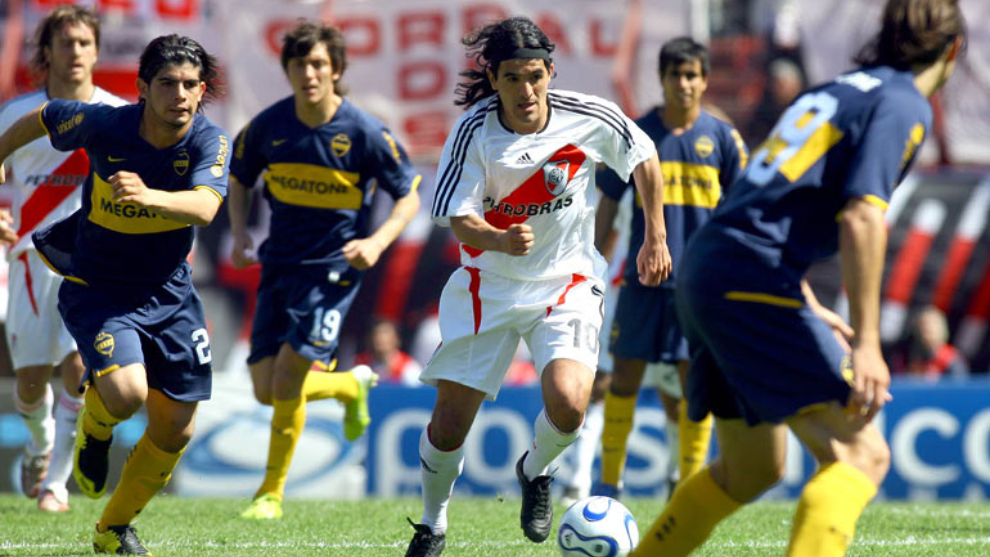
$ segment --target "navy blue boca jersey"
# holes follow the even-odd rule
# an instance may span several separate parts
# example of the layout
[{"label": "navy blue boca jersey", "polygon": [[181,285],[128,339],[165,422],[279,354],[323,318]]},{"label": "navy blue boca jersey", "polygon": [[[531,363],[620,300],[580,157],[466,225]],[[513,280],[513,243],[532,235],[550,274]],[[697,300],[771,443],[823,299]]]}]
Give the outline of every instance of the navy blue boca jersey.
[{"label": "navy blue boca jersey", "polygon": [[90,158],[90,173],[83,187],[81,209],[71,217],[39,233],[46,248],[38,247],[60,273],[83,282],[140,285],[161,285],[178,270],[190,252],[194,236],[192,227],[133,204],[114,202],[109,178],[119,170],[137,173],[149,188],[175,192],[205,188],[222,201],[226,193],[230,146],[227,133],[198,113],[186,135],[173,146],[158,150],[139,136],[139,128],[144,108],[141,104],[116,107],[63,100],[52,100],[43,109],[41,118],[54,148],[64,151],[84,148]]},{"label": "navy blue boca jersey", "polygon": [[[739,177],[746,165],[748,154],[740,134],[729,124],[703,111],[692,127],[680,135],[675,135],[664,125],[660,114],[662,107],[656,107],[636,120],[636,124],[655,141],[664,182],[663,194],[664,216],[667,234],[666,241],[672,258],[673,268],[669,278],[662,283],[660,287],[673,288],[679,259],[692,233],[710,219],[725,190]],[[633,199],[634,206],[629,244],[623,278],[627,282],[638,282],[636,258],[644,240],[645,220],[641,199],[637,191]],[[604,194],[619,201],[628,187],[633,187],[633,181],[623,182],[611,169],[598,172],[597,182]]]},{"label": "navy blue boca jersey", "polygon": [[747,170],[732,187],[710,224],[714,229],[704,239],[722,235],[734,239],[735,249],[756,254],[766,267],[791,273],[790,279],[796,282],[813,262],[831,256],[838,251],[839,215],[850,198],[862,198],[885,209],[894,188],[905,176],[932,121],[931,106],[915,87],[912,74],[887,67],[875,67],[844,74],[803,94],[785,111],[767,139],[754,152]]},{"label": "navy blue boca jersey", "polygon": [[327,264],[344,267],[348,264],[340,251],[350,239],[367,237],[375,183],[395,200],[418,188],[420,177],[411,165],[405,152],[381,122],[356,107],[345,99],[329,122],[314,128],[307,127],[296,116],[293,97],[288,97],[267,108],[251,121],[237,137],[231,173],[243,186],[252,187],[262,171],[265,184],[264,194],[272,209],[269,237],[260,248],[259,255],[263,264]]}]

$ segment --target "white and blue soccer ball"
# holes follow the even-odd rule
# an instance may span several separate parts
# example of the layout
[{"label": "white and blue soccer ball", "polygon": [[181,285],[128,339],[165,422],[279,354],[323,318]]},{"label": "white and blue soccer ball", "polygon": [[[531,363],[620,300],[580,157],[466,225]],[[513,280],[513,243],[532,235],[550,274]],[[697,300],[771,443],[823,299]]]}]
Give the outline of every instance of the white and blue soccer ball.
[{"label": "white and blue soccer ball", "polygon": [[626,507],[614,499],[600,496],[592,496],[579,501],[570,506],[561,518],[558,530],[558,545],[563,557],[626,557],[638,543],[639,539],[638,527],[633,516]]}]

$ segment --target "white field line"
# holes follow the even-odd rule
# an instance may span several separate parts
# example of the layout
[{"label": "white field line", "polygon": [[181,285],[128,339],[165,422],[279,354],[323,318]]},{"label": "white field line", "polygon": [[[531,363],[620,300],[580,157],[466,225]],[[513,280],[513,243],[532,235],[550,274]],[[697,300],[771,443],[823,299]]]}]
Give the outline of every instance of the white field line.
[{"label": "white field line", "polygon": [[[319,542],[254,542],[236,543],[161,541],[146,544],[152,548],[218,548],[241,549],[385,549],[406,547],[407,541],[384,544],[379,544],[364,542],[339,542],[335,543]],[[941,538],[909,536],[900,540],[879,539],[856,539],[852,545],[880,547],[950,546],[961,545],[969,546],[990,544],[990,536],[961,538]],[[89,543],[78,542],[72,543],[20,543],[2,542],[0,546],[0,550],[52,550],[88,547]],[[770,542],[723,542],[709,543],[705,547],[730,549],[737,548],[786,548],[787,542],[782,540]],[[519,541],[514,542],[481,541],[483,542],[455,542],[448,545],[452,547],[469,548],[481,547],[532,546],[530,542]]]}]

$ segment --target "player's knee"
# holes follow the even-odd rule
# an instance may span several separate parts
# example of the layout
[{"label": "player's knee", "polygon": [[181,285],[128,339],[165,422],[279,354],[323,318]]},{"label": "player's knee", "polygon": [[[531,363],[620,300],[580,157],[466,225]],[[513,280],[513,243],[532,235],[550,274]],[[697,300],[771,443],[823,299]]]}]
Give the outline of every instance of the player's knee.
[{"label": "player's knee", "polygon": [[25,403],[33,403],[42,399],[45,395],[52,370],[43,366],[35,366],[20,369],[16,371],[17,383],[17,394],[19,399]]},{"label": "player's knee", "polygon": [[272,394],[271,389],[267,389],[259,388],[256,384],[254,391],[254,395],[256,399],[260,404],[268,406],[272,406]]},{"label": "player's knee", "polygon": [[108,412],[117,419],[128,419],[140,409],[146,397],[146,393],[143,397],[138,393],[129,393],[122,396],[105,396],[101,397]]}]

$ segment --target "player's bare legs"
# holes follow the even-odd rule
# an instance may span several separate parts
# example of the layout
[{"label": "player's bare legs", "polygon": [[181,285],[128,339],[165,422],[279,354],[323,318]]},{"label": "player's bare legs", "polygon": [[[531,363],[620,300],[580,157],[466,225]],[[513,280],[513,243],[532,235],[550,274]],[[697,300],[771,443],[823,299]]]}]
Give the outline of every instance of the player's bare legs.
[{"label": "player's bare legs", "polygon": [[779,425],[761,424],[750,428],[742,419],[730,420],[715,419],[721,455],[706,468],[681,483],[661,515],[650,528],[631,557],[662,555],[666,557],[683,557],[702,544],[720,521],[776,483],[783,476],[786,451],[786,427]]},{"label": "player's bare legs", "polygon": [[604,401],[611,378],[611,373],[600,369],[595,374],[590,400],[586,411],[581,433],[570,450],[573,455],[573,470],[570,478],[561,478],[564,488],[560,503],[566,507],[580,499],[586,498],[590,494],[592,478],[592,468],[604,423]]},{"label": "player's bare legs", "polygon": [[602,434],[602,466],[601,483],[594,489],[595,494],[618,497],[621,487],[622,474],[625,466],[627,441],[632,428],[638,392],[642,383],[646,365],[644,360],[624,358],[614,356],[614,368],[610,385],[605,400],[605,421]]},{"label": "player's bare legs", "polygon": [[860,416],[848,411],[836,401],[822,408],[792,417],[786,422],[819,463],[819,469],[804,487],[794,519],[787,556],[842,555],[853,538],[856,522],[886,476],[890,463],[889,449],[879,430]]}]

